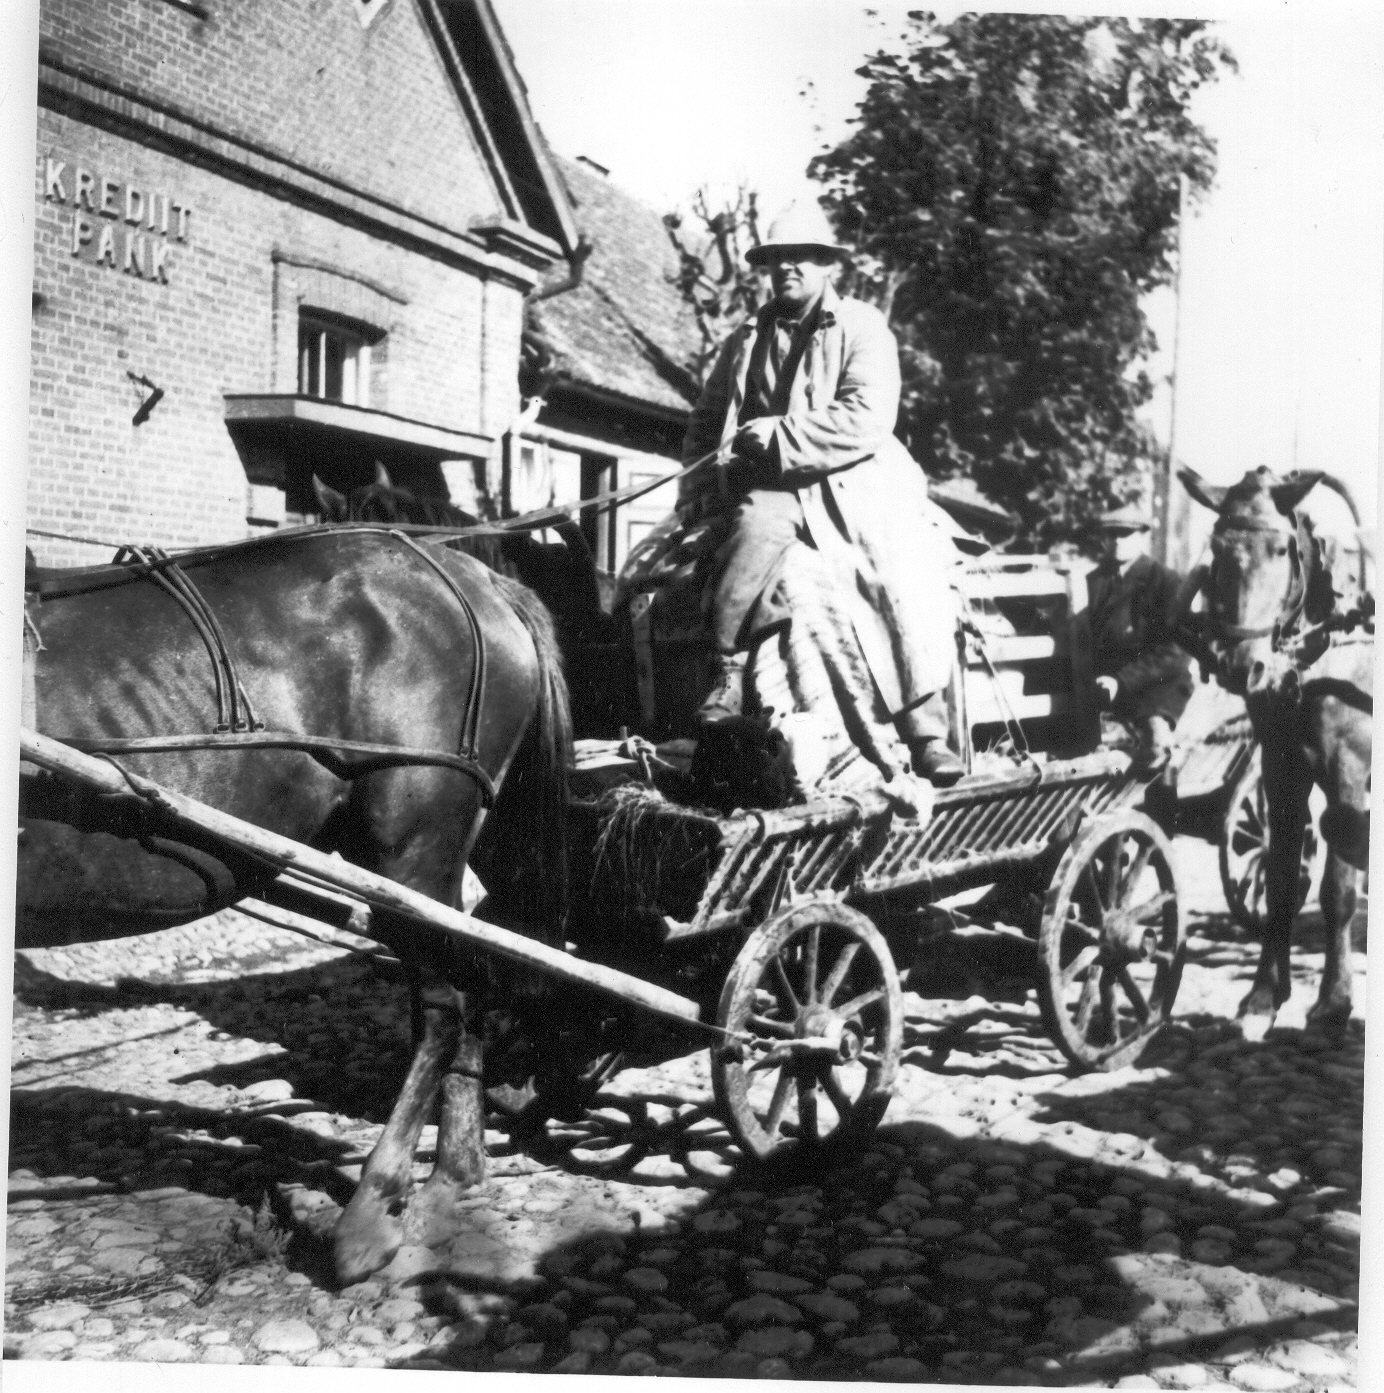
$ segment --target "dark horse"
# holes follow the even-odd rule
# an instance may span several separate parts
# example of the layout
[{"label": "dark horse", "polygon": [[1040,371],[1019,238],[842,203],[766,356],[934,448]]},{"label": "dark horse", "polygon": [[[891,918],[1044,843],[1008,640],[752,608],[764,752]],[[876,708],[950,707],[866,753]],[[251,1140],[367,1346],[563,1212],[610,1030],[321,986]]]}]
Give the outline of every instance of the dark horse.
[{"label": "dark horse", "polygon": [[[178,562],[224,636],[250,728],[474,758],[469,772],[462,761],[400,764],[390,756],[236,747],[116,755],[130,770],[282,835],[323,848],[453,906],[469,855],[489,893],[491,919],[560,947],[566,900],[565,783],[571,744],[570,716],[551,621],[536,596],[463,554],[415,545],[383,528],[352,527],[301,530],[183,555]],[[384,1265],[405,1239],[433,1247],[457,1233],[456,1197],[484,1178],[477,1013],[486,970],[418,925],[376,915],[377,933],[404,959],[413,987],[415,1054],[404,1087],[334,1235],[336,1275],[347,1284]],[[76,743],[210,732],[233,681],[225,662],[215,662],[190,613],[137,566],[110,566],[87,572],[43,572],[27,613],[40,635],[30,720],[44,734]],[[273,870],[144,815],[123,813],[48,776],[23,779],[22,812],[30,853],[21,846],[19,947],[128,934],[194,918],[248,896],[270,894]],[[57,905],[53,893],[54,866],[70,864],[80,882],[81,835],[118,872],[112,883],[174,886],[173,904],[151,921],[150,900]],[[438,1164],[409,1204],[414,1146],[440,1089]],[[106,880],[89,876],[84,888],[99,899]],[[499,791],[485,809],[487,781]]]},{"label": "dark horse", "polygon": [[[563,656],[574,726],[582,736],[614,736],[622,726],[636,724],[630,713],[637,707],[627,632],[603,605],[602,581],[580,523],[564,516],[547,524],[560,540],[548,543],[525,531],[485,532],[444,542],[534,590],[552,615]],[[480,520],[446,500],[422,496],[393,484],[385,467],[377,462],[375,480],[344,495],[314,476],[313,484],[325,522],[354,521],[464,528],[480,526]]]},{"label": "dark horse", "polygon": [[[561,540],[549,545],[522,531],[465,537],[449,544],[507,576],[521,581],[541,596],[561,630],[582,642],[603,636],[609,620],[602,609],[595,561],[579,524],[569,518],[550,524]],[[419,495],[393,484],[386,468],[377,462],[374,482],[344,495],[314,476],[313,482],[324,522],[362,521],[389,524],[410,524],[464,528],[481,526],[481,520],[448,501]]]},{"label": "dark horse", "polygon": [[1372,602],[1362,596],[1354,603],[1335,590],[1322,539],[1315,535],[1309,519],[1295,510],[1312,487],[1322,482],[1352,501],[1338,482],[1316,471],[1279,479],[1262,467],[1229,488],[1208,485],[1188,468],[1178,474],[1192,497],[1218,514],[1211,542],[1212,560],[1201,581],[1207,604],[1203,630],[1220,682],[1243,698],[1262,749],[1263,781],[1268,805],[1267,912],[1262,953],[1251,990],[1238,1010],[1250,1034],[1261,1035],[1291,993],[1290,936],[1297,905],[1300,851],[1314,782],[1327,797],[1320,830],[1328,852],[1319,901],[1328,933],[1325,970],[1309,1022],[1332,1032],[1342,1032],[1351,1012],[1351,923],[1356,909],[1358,875],[1368,870],[1373,658],[1373,641],[1354,632],[1372,611]]}]

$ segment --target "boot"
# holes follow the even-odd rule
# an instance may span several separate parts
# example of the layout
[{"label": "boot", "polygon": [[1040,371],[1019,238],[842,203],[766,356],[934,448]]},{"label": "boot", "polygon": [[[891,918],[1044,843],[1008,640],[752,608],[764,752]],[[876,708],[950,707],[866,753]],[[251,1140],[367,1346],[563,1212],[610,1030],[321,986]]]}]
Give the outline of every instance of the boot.
[{"label": "boot", "polygon": [[1166,718],[1154,715],[1136,722],[1136,747],[1131,760],[1131,773],[1142,776],[1150,776],[1161,772],[1168,766],[1172,753],[1172,725]]},{"label": "boot", "polygon": [[715,680],[712,689],[699,708],[695,719],[697,725],[708,725],[741,716],[743,712],[744,682],[748,658],[746,651],[733,654],[718,654],[714,668]]},{"label": "boot", "polygon": [[939,737],[914,739],[908,743],[914,773],[930,782],[934,787],[945,788],[954,785],[966,774],[965,764],[955,752],[950,749],[945,740]]}]

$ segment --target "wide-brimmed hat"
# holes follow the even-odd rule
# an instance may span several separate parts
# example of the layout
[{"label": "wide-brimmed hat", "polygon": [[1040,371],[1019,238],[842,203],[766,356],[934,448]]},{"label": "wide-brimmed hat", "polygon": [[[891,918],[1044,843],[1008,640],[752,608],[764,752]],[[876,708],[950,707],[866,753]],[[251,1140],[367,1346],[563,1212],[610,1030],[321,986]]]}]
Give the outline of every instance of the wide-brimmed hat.
[{"label": "wide-brimmed hat", "polygon": [[1116,534],[1128,534],[1149,531],[1152,525],[1142,506],[1136,503],[1130,503],[1101,515],[1098,521],[1098,529],[1102,532]]},{"label": "wide-brimmed hat", "polygon": [[849,260],[850,252],[838,244],[826,215],[818,204],[813,202],[804,204],[793,203],[774,219],[763,242],[746,253],[746,260],[752,265],[760,265],[775,253],[787,248],[809,248],[824,251],[842,260]]}]

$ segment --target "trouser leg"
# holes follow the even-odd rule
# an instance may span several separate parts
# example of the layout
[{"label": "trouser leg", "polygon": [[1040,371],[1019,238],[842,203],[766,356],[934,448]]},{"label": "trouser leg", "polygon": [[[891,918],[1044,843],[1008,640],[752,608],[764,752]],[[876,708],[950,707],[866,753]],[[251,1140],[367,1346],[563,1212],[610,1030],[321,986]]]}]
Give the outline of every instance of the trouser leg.
[{"label": "trouser leg", "polygon": [[1133,760],[1135,769],[1152,772],[1163,769],[1169,762],[1172,752],[1172,724],[1167,718],[1157,715],[1142,717],[1134,723],[1136,744]]},{"label": "trouser leg", "polygon": [[950,725],[945,693],[938,690],[896,716],[893,723],[904,741],[939,739],[946,743],[950,737]]},{"label": "trouser leg", "polygon": [[710,623],[718,652],[728,656],[745,648],[755,628],[764,592],[785,550],[798,538],[803,514],[795,492],[763,489],[752,491],[738,504],[732,517],[730,534],[716,553],[716,566],[708,586],[707,601]]},{"label": "trouser leg", "polygon": [[941,788],[957,782],[966,772],[964,763],[950,747],[950,723],[945,693],[938,690],[895,717],[895,727],[909,749],[914,772]]}]

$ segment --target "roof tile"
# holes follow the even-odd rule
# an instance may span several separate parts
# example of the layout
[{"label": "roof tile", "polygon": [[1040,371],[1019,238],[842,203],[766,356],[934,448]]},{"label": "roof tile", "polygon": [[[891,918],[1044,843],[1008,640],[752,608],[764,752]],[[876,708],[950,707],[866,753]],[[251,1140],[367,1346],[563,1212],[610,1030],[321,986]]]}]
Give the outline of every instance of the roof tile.
[{"label": "roof tile", "polygon": [[[557,157],[556,161],[572,195],[577,223],[593,244],[580,286],[534,305],[539,324],[555,355],[555,368],[575,382],[662,407],[686,409],[696,400],[697,388],[689,366],[702,341],[693,312],[673,284],[679,262],[659,214],[583,163]],[[568,273],[564,265],[550,273],[549,284]]]}]

